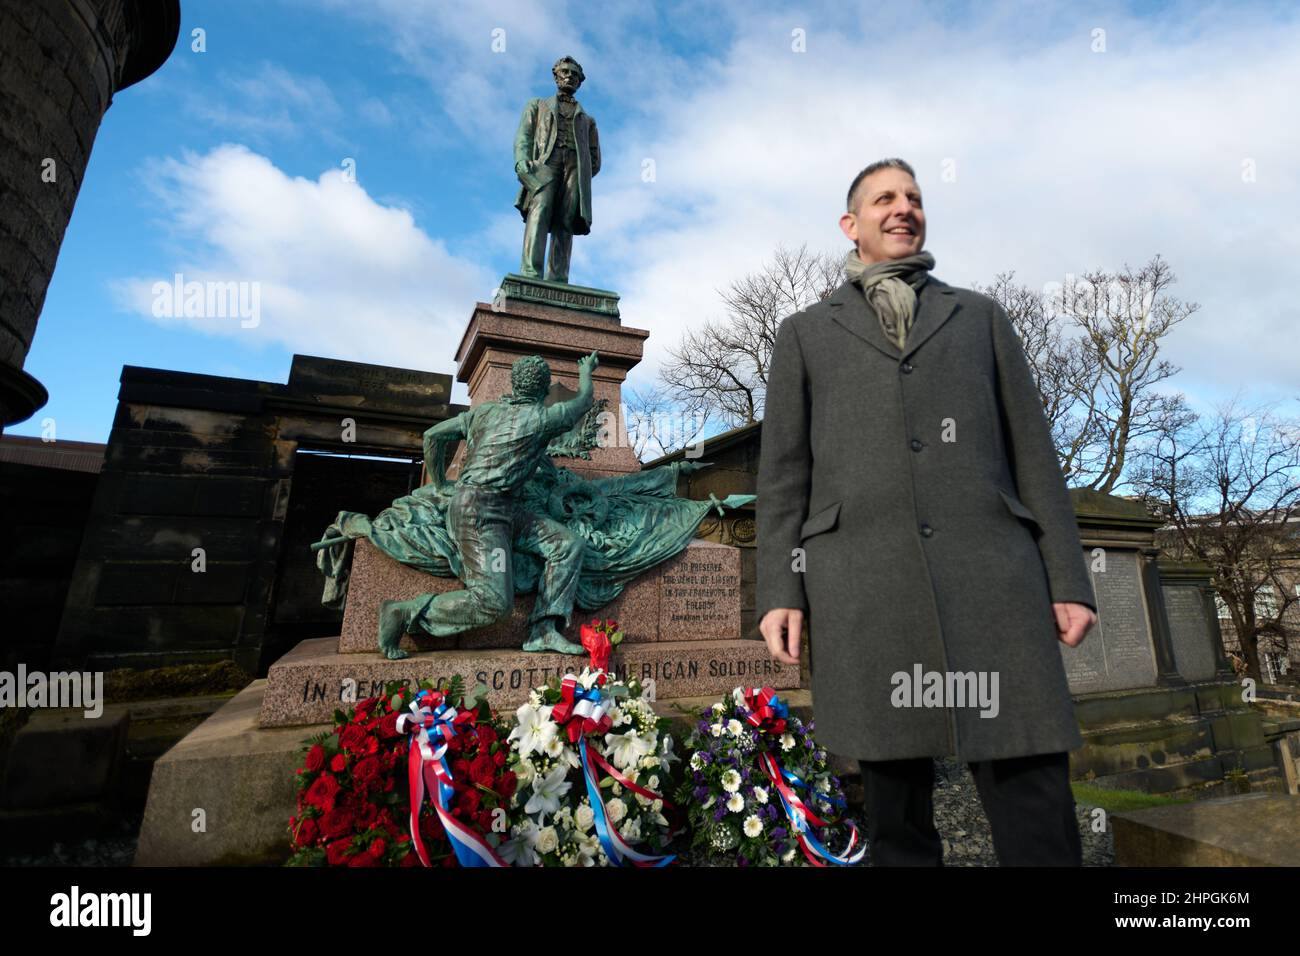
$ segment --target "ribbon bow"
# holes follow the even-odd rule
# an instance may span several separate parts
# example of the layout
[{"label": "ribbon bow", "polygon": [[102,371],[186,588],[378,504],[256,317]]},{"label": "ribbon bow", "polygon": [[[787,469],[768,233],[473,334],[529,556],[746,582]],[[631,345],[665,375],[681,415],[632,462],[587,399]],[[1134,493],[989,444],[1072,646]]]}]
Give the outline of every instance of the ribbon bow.
[{"label": "ribbon bow", "polygon": [[408,761],[408,775],[410,798],[410,829],[413,845],[422,864],[427,867],[431,864],[419,830],[419,818],[426,787],[433,799],[435,809],[460,864],[466,867],[505,867],[505,863],[481,836],[451,814],[450,802],[455,792],[452,775],[445,758],[448,742],[474,719],[474,711],[459,711],[446,702],[445,695],[438,691],[421,690],[409,704],[410,712],[399,715],[396,725],[397,732],[407,734],[411,739]]},{"label": "ribbon bow", "polygon": [[574,675],[566,675],[561,684],[561,700],[552,708],[552,718],[565,729],[571,744],[587,733],[605,733],[613,725],[608,713],[608,702],[601,688],[605,675],[601,671],[593,687],[584,687]]},{"label": "ribbon bow", "polygon": [[773,688],[750,688],[744,695],[744,704],[746,721],[763,732],[779,735],[785,732],[789,712],[788,705],[780,700]]}]

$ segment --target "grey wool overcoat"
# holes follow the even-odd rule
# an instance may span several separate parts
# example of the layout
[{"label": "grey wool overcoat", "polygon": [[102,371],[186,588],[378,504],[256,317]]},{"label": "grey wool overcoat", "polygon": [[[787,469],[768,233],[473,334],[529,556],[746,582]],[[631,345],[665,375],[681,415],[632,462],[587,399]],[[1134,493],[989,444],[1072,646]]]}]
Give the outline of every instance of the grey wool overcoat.
[{"label": "grey wool overcoat", "polygon": [[1075,517],[1031,369],[1008,315],[992,298],[929,277],[919,292],[917,313],[902,352],[888,340],[861,289],[847,281],[829,297],[781,321],[771,359],[761,441],[757,505],[757,608],[759,619],[773,607],[801,608],[806,612],[817,738],[825,748],[848,758],[875,760],[950,755],[967,762],[1076,749],[1082,742],[1068,688],[1051,602],[1096,603]]}]

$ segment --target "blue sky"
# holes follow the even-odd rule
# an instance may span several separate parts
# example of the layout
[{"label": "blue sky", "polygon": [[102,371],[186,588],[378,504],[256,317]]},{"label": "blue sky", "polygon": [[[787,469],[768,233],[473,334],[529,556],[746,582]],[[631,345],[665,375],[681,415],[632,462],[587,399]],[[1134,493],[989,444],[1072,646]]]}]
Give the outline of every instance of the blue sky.
[{"label": "blue sky", "polygon": [[[692,324],[720,315],[719,289],[765,262],[778,244],[843,251],[836,223],[848,181],[869,160],[900,154],[919,170],[937,276],[954,285],[986,284],[1001,270],[1034,287],[1163,255],[1180,279],[1172,293],[1202,307],[1167,338],[1164,355],[1184,370],[1169,382],[1203,408],[1245,386],[1254,399],[1294,399],[1300,378],[1288,281],[1300,250],[1300,134],[1292,99],[1300,83],[1300,20],[1291,4],[928,4],[600,3],[453,3],[410,0],[182,0],[182,39],[160,72],[118,95],[100,129],[26,366],[52,393],[49,405],[8,433],[35,435],[53,417],[59,439],[106,441],[124,363],[284,382],[294,351],[454,373],[454,349],[472,310],[518,262],[521,233],[510,144],[525,99],[554,92],[549,66],[564,53],[577,57],[588,77],[577,96],[599,124],[605,164],[594,184],[593,234],[575,239],[571,281],[620,291],[625,324],[652,330],[632,386],[650,385],[663,354]],[[259,282],[262,314],[255,329],[228,318],[162,320],[151,315],[149,287],[179,272],[188,278]],[[206,30],[206,52],[192,50],[193,29]]]}]

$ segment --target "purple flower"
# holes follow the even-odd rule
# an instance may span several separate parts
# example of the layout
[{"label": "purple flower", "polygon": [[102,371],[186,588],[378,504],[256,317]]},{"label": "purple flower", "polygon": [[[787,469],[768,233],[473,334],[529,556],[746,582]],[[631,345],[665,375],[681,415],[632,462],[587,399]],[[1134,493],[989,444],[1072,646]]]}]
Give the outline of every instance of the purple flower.
[{"label": "purple flower", "polygon": [[721,821],[725,816],[727,811],[725,805],[719,805],[713,815],[714,821]]},{"label": "purple flower", "polygon": [[693,771],[693,779],[696,784],[702,784],[705,782],[705,778],[701,771]]},{"label": "purple flower", "polygon": [[762,809],[762,814],[765,819],[770,821],[777,817],[777,811],[775,806],[769,804]]},{"label": "purple flower", "polygon": [[699,752],[701,763],[707,764],[711,762],[713,758],[712,752],[707,751]]},{"label": "purple flower", "polygon": [[698,786],[694,789],[693,793],[696,800],[702,802],[707,799],[709,792],[708,788],[705,786]]},{"label": "purple flower", "polygon": [[701,734],[707,734],[710,726],[707,720],[701,720],[697,725],[697,731]]},{"label": "purple flower", "polygon": [[745,867],[749,865],[749,861],[747,859],[744,855],[738,855],[737,860],[737,865],[740,867]]},{"label": "purple flower", "polygon": [[783,839],[788,835],[788,831],[783,827],[777,827],[772,830],[773,839]]}]

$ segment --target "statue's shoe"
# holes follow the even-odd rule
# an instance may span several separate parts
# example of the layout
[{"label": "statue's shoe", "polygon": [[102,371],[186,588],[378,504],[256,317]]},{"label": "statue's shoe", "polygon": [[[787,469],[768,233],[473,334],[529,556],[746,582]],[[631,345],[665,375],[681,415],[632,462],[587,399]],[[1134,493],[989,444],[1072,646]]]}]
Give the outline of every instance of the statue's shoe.
[{"label": "statue's shoe", "polygon": [[586,651],[580,644],[576,644],[565,639],[556,631],[550,630],[531,637],[523,644],[522,649],[529,652],[537,652],[550,651],[574,655],[582,654]]}]

